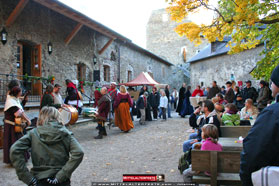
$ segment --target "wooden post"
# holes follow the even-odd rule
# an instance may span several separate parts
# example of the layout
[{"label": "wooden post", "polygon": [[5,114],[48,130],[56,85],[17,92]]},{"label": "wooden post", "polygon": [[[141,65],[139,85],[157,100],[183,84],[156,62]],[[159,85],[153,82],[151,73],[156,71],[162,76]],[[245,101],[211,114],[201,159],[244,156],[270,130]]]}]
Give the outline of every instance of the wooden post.
[{"label": "wooden post", "polygon": [[70,34],[69,34],[65,40],[65,44],[68,45],[78,32],[82,27],[84,25],[80,23],[79,22]]},{"label": "wooden post", "polygon": [[217,186],[217,151],[211,151],[210,154],[210,168],[211,182],[210,180],[211,186]]},{"label": "wooden post", "polygon": [[30,0],[20,0],[20,1],[17,5],[16,7],[12,12],[8,18],[5,24],[8,27],[12,25],[18,16],[22,11],[26,5],[29,1]]},{"label": "wooden post", "polygon": [[100,56],[106,49],[107,49],[112,42],[113,42],[114,38],[113,38],[109,40],[102,49],[98,52]]}]

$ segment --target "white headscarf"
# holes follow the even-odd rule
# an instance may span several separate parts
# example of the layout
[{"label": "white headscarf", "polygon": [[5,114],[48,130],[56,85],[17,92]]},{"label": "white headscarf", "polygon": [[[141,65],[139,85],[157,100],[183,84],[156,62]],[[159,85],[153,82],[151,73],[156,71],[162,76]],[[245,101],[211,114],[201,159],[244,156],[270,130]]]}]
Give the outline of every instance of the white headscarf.
[{"label": "white headscarf", "polygon": [[23,108],[20,102],[20,99],[13,96],[7,95],[7,98],[5,104],[4,111],[6,111],[10,108],[14,106],[16,106],[21,109],[23,110]]}]

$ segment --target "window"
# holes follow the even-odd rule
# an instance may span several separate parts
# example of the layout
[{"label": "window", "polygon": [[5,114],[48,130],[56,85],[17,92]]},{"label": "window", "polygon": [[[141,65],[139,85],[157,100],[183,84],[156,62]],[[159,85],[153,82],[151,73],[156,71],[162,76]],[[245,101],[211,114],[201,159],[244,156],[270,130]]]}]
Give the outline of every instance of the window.
[{"label": "window", "polygon": [[132,80],[132,71],[131,72],[129,69],[128,74],[127,80],[128,82]]},{"label": "window", "polygon": [[110,82],[110,67],[108,65],[104,65],[104,81]]},{"label": "window", "polygon": [[218,45],[218,41],[214,42],[212,42],[211,45],[211,53],[212,53],[216,52]]},{"label": "window", "polygon": [[164,79],[165,75],[165,67],[163,65],[162,70],[162,76]]},{"label": "window", "polygon": [[111,59],[112,61],[116,61],[116,57],[114,52],[112,50],[111,55]]},{"label": "window", "polygon": [[86,65],[85,64],[81,64],[81,63],[77,65],[77,79],[80,80],[85,80],[86,78]]},{"label": "window", "polygon": [[187,52],[187,47],[185,46],[181,48],[181,55],[184,62],[186,62],[187,58],[186,59],[187,54],[186,56]]}]

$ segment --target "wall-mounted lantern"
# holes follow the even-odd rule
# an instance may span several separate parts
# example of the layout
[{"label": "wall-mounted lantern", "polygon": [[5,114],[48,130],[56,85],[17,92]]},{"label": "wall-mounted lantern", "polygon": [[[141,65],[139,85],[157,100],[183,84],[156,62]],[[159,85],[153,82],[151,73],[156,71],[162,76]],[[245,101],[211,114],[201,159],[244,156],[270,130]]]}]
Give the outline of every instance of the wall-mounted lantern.
[{"label": "wall-mounted lantern", "polygon": [[51,42],[50,41],[47,45],[47,47],[49,55],[51,54],[53,50],[53,46]]},{"label": "wall-mounted lantern", "polygon": [[5,31],[5,27],[4,26],[1,32],[1,41],[3,45],[5,45],[7,41],[7,36],[8,34],[6,30]]},{"label": "wall-mounted lantern", "polygon": [[95,66],[97,63],[97,58],[95,54],[93,57],[93,62]]}]

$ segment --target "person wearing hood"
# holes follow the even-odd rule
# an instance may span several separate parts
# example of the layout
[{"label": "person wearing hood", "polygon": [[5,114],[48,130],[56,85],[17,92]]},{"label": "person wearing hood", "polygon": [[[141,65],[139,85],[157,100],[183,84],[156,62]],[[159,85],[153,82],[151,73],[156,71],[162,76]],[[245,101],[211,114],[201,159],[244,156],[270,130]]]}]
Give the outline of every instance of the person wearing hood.
[{"label": "person wearing hood", "polygon": [[239,125],[240,125],[240,115],[238,114],[238,110],[236,106],[232,103],[229,103],[225,105],[225,111],[222,116],[222,123],[224,123],[224,125],[234,126]]},{"label": "person wearing hood", "polygon": [[178,95],[179,99],[178,104],[176,111],[180,116],[180,113],[183,107],[183,103],[185,96],[186,90],[185,86],[186,88],[186,83],[183,83],[182,86],[179,91],[179,97]]},{"label": "person wearing hood", "polygon": [[[9,97],[9,94],[14,87],[19,86],[17,87],[22,87],[20,81],[16,79],[12,80],[11,80],[8,85],[8,88],[7,97]],[[23,96],[23,100],[21,102],[22,108],[23,106],[23,109],[26,104],[28,100],[28,95],[30,92],[31,91],[26,91],[24,95]]]},{"label": "person wearing hood", "polygon": [[245,138],[243,142],[243,150],[241,154],[240,171],[240,177],[243,185],[247,186],[251,186],[253,185],[251,177],[252,173],[264,167],[271,166],[279,166],[279,129],[279,102],[279,64],[273,71],[271,77],[272,84],[271,85],[272,93],[272,97],[275,98],[275,103],[263,109],[257,118],[253,126]]},{"label": "person wearing hood", "polygon": [[80,115],[81,113],[83,104],[81,100],[81,95],[78,90],[77,87],[78,81],[76,80],[77,82],[75,82],[76,84],[76,86],[71,80],[67,79],[66,78],[66,82],[67,90],[66,88],[67,97],[65,99],[65,104],[68,104],[74,106],[78,111]]},{"label": "person wearing hood", "polygon": [[[70,186],[70,179],[73,172],[79,165],[83,158],[84,153],[79,143],[68,129],[61,124],[59,111],[53,107],[43,107],[40,112],[37,127],[29,132],[14,144],[11,148],[10,156],[13,166],[15,167],[18,178],[26,184],[31,186],[40,185],[50,185],[54,184],[58,186]],[[31,147],[31,153],[33,168],[29,171],[24,160],[23,153]]]},{"label": "person wearing hood", "polygon": [[101,92],[102,96],[98,101],[98,115],[97,113],[96,117],[98,121],[98,128],[99,132],[98,136],[94,137],[96,139],[101,139],[104,137],[102,136],[107,136],[107,133],[105,127],[105,122],[107,121],[108,115],[111,109],[111,99],[109,95],[106,87],[103,87],[100,92]]},{"label": "person wearing hood", "polygon": [[[11,146],[19,139],[23,136],[22,132],[17,132],[15,129],[15,122],[16,118],[21,118],[27,121],[27,124],[30,126],[31,122],[28,117],[25,113],[19,99],[22,93],[21,89],[19,86],[15,86],[9,91],[9,95],[7,97],[4,108],[4,121],[3,148],[3,162],[10,165],[11,161],[9,155]],[[26,161],[29,157],[29,156],[27,152],[25,153]]]}]

